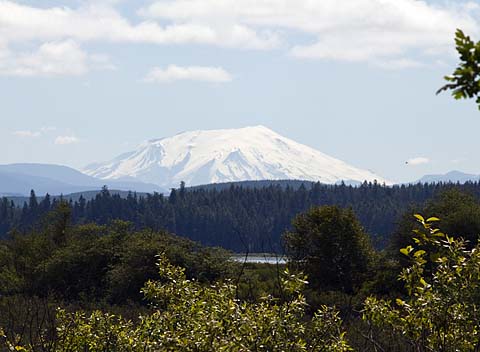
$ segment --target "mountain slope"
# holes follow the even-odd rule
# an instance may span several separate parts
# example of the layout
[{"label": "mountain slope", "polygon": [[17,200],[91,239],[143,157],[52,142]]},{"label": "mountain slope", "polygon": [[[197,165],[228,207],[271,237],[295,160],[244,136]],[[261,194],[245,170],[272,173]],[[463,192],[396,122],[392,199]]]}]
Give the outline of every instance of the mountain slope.
[{"label": "mountain slope", "polygon": [[0,196],[17,195],[27,196],[32,188],[37,194],[42,195],[47,193],[54,194],[68,193],[81,191],[88,189],[68,184],[44,177],[27,175],[19,173],[7,172],[0,171]]},{"label": "mountain slope", "polygon": [[263,126],[235,129],[183,132],[172,137],[144,142],[137,150],[126,153],[108,162],[89,165],[83,170],[87,175],[110,180],[125,177],[134,177],[145,182],[155,183],[163,187],[176,187],[182,181],[191,186],[204,184],[253,180],[269,180],[292,179],[314,181],[331,184],[341,181],[377,181],[381,183],[388,182],[372,172],[356,168],[307,146],[298,143],[282,136]]},{"label": "mountain slope", "polygon": [[110,180],[102,180],[84,174],[72,168],[59,165],[23,163],[17,164],[0,165],[0,195],[28,195],[31,189],[34,189],[39,196],[48,193],[55,195],[94,190],[99,190],[103,185],[107,185],[111,189],[139,191],[143,192],[162,191],[158,186],[141,182],[137,180],[128,179]]},{"label": "mountain slope", "polygon": [[94,186],[98,186],[99,180],[84,174],[72,168],[66,166],[50,164],[22,163],[17,163],[15,164],[0,165],[0,172],[5,173],[12,173],[32,176],[46,178],[68,184],[73,185]]}]

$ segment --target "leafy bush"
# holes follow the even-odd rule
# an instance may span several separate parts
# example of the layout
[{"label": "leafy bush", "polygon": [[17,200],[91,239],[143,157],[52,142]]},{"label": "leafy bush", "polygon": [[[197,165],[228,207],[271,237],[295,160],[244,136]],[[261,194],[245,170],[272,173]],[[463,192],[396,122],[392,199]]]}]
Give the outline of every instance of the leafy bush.
[{"label": "leafy bush", "polygon": [[163,231],[134,231],[130,223],[122,221],[114,221],[110,224],[103,226],[90,224],[62,227],[62,241],[54,240],[58,237],[53,225],[24,234],[14,233],[10,239],[0,240],[0,297],[18,294],[45,297],[52,294],[67,302],[80,301],[86,302],[103,301],[113,304],[124,304],[129,301],[142,303],[141,287],[149,280],[158,278],[155,255],[164,252],[172,263],[187,268],[187,276],[205,282],[209,282],[232,275],[234,264],[230,260],[230,253],[224,249],[203,247],[197,243]]},{"label": "leafy bush", "polygon": [[[439,218],[424,219],[421,215],[416,215],[417,220],[421,225],[423,230],[415,230],[415,245],[409,245],[400,251],[411,260],[411,266],[404,269],[400,277],[405,284],[408,294],[406,298],[397,298],[395,303],[371,297],[365,302],[364,319],[372,326],[379,327],[384,334],[390,336],[390,340],[383,350],[394,350],[393,341],[397,341],[400,346],[410,346],[412,351],[478,351],[480,343],[480,246],[467,250],[464,239],[456,239],[443,233],[433,225]],[[379,344],[374,335],[368,335],[370,341],[375,345]],[[433,247],[434,251],[425,250]]]},{"label": "leafy bush", "polygon": [[[341,321],[337,313],[331,308],[323,307],[310,320],[305,317],[305,298],[299,293],[306,282],[303,277],[287,273],[281,282],[290,299],[280,304],[271,297],[265,297],[258,303],[241,302],[235,298],[236,287],[228,282],[215,284],[208,286],[186,278],[185,269],[173,265],[162,255],[159,261],[160,280],[147,282],[144,290],[145,297],[153,303],[151,313],[141,317],[138,325],[117,316],[96,311],[89,315],[81,312],[69,313],[62,310],[58,312],[58,324],[55,351],[61,352],[72,351],[230,351],[322,351],[341,352],[350,350],[341,327]],[[10,349],[24,351],[33,351],[31,346],[20,347],[10,344]]]}]

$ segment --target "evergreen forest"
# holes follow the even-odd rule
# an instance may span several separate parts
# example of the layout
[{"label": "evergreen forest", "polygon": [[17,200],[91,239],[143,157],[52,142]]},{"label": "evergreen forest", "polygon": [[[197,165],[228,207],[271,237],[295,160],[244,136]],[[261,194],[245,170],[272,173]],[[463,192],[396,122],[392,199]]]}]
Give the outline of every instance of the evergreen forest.
[{"label": "evergreen forest", "polygon": [[[117,219],[131,222],[137,230],[148,229],[155,231],[165,230],[208,246],[219,246],[238,253],[251,252],[283,253],[282,235],[290,226],[291,222],[296,215],[314,206],[333,205],[352,209],[371,238],[376,248],[381,249],[387,245],[402,216],[407,210],[413,213],[420,210],[425,203],[446,190],[454,188],[470,194],[476,198],[480,197],[480,184],[476,182],[462,184],[421,184],[394,186],[390,187],[374,183],[365,183],[357,187],[344,185],[325,185],[318,183],[285,182],[271,185],[264,184],[260,187],[248,187],[232,184],[227,187],[185,188],[172,189],[168,197],[158,193],[137,195],[134,192],[123,198],[105,188],[89,201],[82,197],[74,201],[64,198],[70,204],[72,223],[77,224],[95,223],[101,225],[106,225]],[[53,199],[48,195],[38,199],[32,189],[30,199],[22,205],[17,205],[11,200],[4,198],[0,200],[0,236],[4,236],[11,231],[25,231],[38,227],[45,215],[55,208],[62,199],[58,197]]]}]

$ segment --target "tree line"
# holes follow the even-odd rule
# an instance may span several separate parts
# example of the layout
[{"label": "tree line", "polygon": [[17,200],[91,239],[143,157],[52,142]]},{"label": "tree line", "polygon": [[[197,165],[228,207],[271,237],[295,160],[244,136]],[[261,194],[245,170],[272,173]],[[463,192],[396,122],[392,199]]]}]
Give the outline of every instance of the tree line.
[{"label": "tree line", "polygon": [[[71,216],[73,224],[84,224],[92,222],[103,225],[117,219],[131,222],[137,230],[149,228],[155,231],[166,230],[199,242],[208,246],[219,246],[237,252],[283,252],[281,236],[290,227],[292,219],[298,214],[314,206],[329,205],[337,205],[344,208],[351,208],[366,231],[372,236],[375,248],[383,248],[388,244],[398,222],[407,210],[417,208],[444,191],[454,188],[480,198],[480,185],[477,181],[464,184],[420,184],[395,186],[391,187],[374,183],[365,183],[357,187],[342,184],[338,185],[325,185],[318,183],[308,183],[295,187],[280,184],[265,185],[260,188],[245,187],[233,184],[226,188],[184,188],[172,189],[170,194],[166,196],[158,193],[143,195],[132,193],[123,198],[105,188],[92,199],[87,200],[83,196],[74,201],[66,199],[71,209]],[[13,201],[6,198],[0,199],[0,236],[4,236],[12,230],[25,231],[38,227],[40,219],[56,207],[62,199],[47,195],[40,200],[32,190],[29,201],[20,206],[16,206]]]}]

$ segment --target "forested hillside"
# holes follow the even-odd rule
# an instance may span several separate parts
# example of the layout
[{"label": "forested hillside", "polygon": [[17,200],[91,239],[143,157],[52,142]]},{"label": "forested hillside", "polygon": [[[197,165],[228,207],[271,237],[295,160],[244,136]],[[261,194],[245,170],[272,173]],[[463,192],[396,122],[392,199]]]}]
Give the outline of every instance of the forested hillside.
[{"label": "forested hillside", "polygon": [[[457,188],[473,195],[478,198],[480,194],[480,183],[468,183],[464,185],[442,184],[426,184],[406,185],[389,187],[373,183],[365,183],[358,187],[343,185],[328,185],[307,183],[293,186],[278,184],[261,187],[243,187],[232,184],[227,188],[199,188],[189,189],[182,187],[171,191],[169,197],[158,194],[137,196],[134,192],[124,198],[111,193],[106,188],[93,199],[87,201],[82,197],[76,201],[70,201],[73,223],[80,224],[94,222],[98,224],[107,224],[115,219],[119,219],[132,222],[137,229],[167,230],[209,246],[219,246],[239,252],[250,251],[282,251],[281,236],[289,227],[296,214],[303,212],[316,205],[337,205],[343,207],[351,207],[365,229],[372,236],[374,245],[378,248],[383,248],[389,240],[401,217],[407,210],[410,214],[436,195],[448,189]],[[47,196],[38,201],[33,191],[29,201],[19,208],[6,198],[0,201],[0,233],[3,237],[11,230],[25,231],[37,226],[39,221],[46,213],[55,208],[58,201]]]}]

